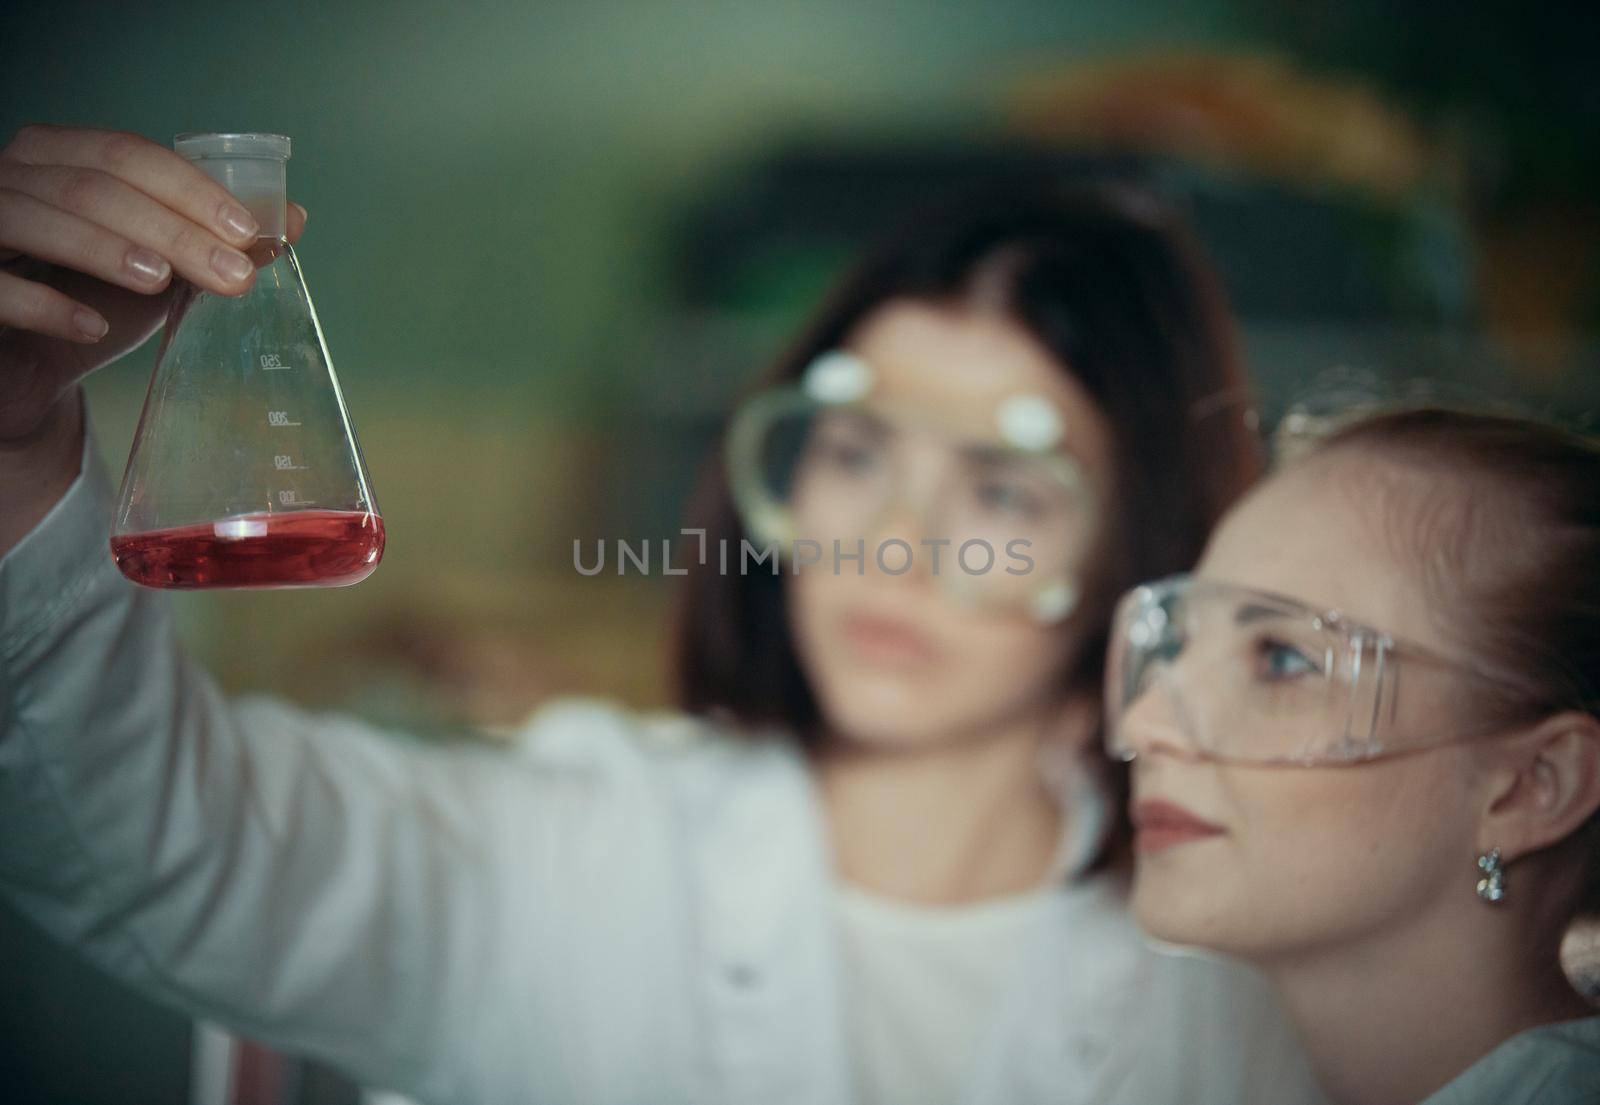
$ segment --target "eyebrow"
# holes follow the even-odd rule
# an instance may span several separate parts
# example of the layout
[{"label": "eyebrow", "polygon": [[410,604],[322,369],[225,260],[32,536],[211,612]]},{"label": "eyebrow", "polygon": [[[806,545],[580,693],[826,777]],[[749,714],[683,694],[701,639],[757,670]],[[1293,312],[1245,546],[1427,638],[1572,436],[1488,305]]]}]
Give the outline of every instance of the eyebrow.
[{"label": "eyebrow", "polygon": [[823,430],[836,429],[846,432],[856,431],[885,436],[892,432],[892,428],[882,416],[870,412],[858,410],[839,410],[825,412],[819,417],[817,425]]},{"label": "eyebrow", "polygon": [[1289,616],[1284,609],[1259,603],[1245,603],[1236,610],[1234,621],[1236,625],[1242,626],[1269,619],[1281,619]]},{"label": "eyebrow", "polygon": [[1004,446],[981,443],[972,443],[962,447],[960,451],[963,458],[974,464],[992,467],[1026,467],[1028,458],[1017,455],[1015,451]]},{"label": "eyebrow", "polygon": [[1032,464],[1041,457],[1048,456],[1062,457],[1081,466],[1084,462],[1073,453],[1063,450],[1058,450],[1047,453],[1036,453],[1019,450],[1011,446],[978,441],[962,445],[959,451],[962,458],[973,465],[1004,469],[1031,470]]}]

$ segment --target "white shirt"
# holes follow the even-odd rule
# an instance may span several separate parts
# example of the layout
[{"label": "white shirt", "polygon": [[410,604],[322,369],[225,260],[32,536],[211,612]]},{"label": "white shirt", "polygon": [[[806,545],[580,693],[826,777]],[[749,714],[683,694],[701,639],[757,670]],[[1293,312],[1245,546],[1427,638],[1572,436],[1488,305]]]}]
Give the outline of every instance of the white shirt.
[{"label": "white shirt", "polygon": [[[164,596],[125,582],[108,557],[109,484],[91,445],[82,477],[33,532],[0,562],[0,889],[20,911],[108,971],[183,1011],[426,1102],[694,1105],[847,1105],[854,1100],[840,942],[826,839],[809,769],[791,740],[731,733],[699,718],[634,714],[606,702],[560,701],[540,710],[508,751],[442,749],[395,739],[353,719],[305,712],[276,699],[228,700],[177,645]],[[1301,1059],[1261,981],[1242,969],[1156,953],[1137,936],[1116,880],[1098,875],[1062,884],[1060,924],[1034,925],[1019,954],[1026,966],[995,1002],[994,1026],[972,1054],[963,1105],[1040,1102],[1110,1105],[1289,1105],[1314,1100]]]},{"label": "white shirt", "polygon": [[840,927],[845,1012],[858,1105],[893,1105],[911,1101],[924,1105],[957,1105],[969,1091],[968,1084],[978,1051],[998,1020],[1005,994],[1018,985],[1017,973],[1025,968],[1024,949],[1064,923],[1064,893],[1055,887],[998,901],[958,907],[923,907],[888,900],[848,886],[835,889],[835,911]]},{"label": "white shirt", "polygon": [[1070,883],[1082,877],[1108,831],[1108,812],[1101,789],[1056,748],[1039,760],[1042,776],[1061,803],[1063,817],[1054,862],[1036,890],[963,906],[924,906],[890,899],[842,882],[834,884],[834,910],[840,933],[844,1007],[857,1105],[953,1105],[975,1097],[974,1062],[999,1030],[1006,995],[1025,985],[1020,975],[1031,967],[1026,949],[1054,939],[1070,922]]},{"label": "white shirt", "polygon": [[1600,1015],[1535,1027],[1509,1038],[1427,1099],[1420,1105],[1596,1105],[1600,1100]]}]

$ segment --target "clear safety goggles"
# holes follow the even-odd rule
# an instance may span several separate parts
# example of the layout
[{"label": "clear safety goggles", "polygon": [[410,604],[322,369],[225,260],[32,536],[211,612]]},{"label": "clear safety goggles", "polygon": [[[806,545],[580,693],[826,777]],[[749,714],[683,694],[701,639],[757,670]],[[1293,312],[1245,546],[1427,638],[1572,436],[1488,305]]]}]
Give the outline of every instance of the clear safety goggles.
[{"label": "clear safety goggles", "polygon": [[1136,588],[1122,599],[1114,615],[1107,671],[1107,750],[1126,761],[1153,744],[1208,759],[1252,763],[1347,764],[1449,743],[1464,735],[1438,726],[1437,705],[1459,691],[1462,680],[1485,677],[1444,656],[1329,611],[1263,591],[1180,575]]},{"label": "clear safety goggles", "polygon": [[850,353],[830,352],[816,359],[796,386],[758,394],[736,413],[728,433],[726,460],[733,495],[749,535],[790,555],[797,542],[816,541],[826,565],[835,550],[862,551],[869,570],[886,540],[897,539],[906,545],[884,559],[898,569],[909,557],[926,566],[940,586],[963,602],[1023,611],[1043,622],[1064,619],[1076,605],[1078,576],[1095,533],[1098,511],[1080,463],[1063,448],[1063,425],[1056,407],[1041,395],[1015,395],[1001,402],[982,428],[956,429],[923,412],[874,398],[872,366]]}]

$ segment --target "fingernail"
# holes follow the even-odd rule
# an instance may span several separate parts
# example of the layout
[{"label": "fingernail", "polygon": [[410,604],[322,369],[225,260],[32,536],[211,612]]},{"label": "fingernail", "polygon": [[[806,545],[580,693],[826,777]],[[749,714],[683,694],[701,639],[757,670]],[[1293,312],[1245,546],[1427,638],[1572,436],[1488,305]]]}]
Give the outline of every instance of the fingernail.
[{"label": "fingernail", "polygon": [[290,205],[298,211],[303,225],[308,219],[308,211],[301,205],[290,200]]},{"label": "fingernail", "polygon": [[85,308],[79,308],[74,312],[73,319],[74,328],[79,335],[88,340],[97,341],[104,337],[108,330],[108,322],[97,313]]},{"label": "fingernail", "polygon": [[234,234],[238,236],[255,236],[259,231],[259,224],[249,212],[241,207],[233,205],[226,205],[222,208],[220,217],[224,226]]},{"label": "fingernail", "polygon": [[244,254],[233,250],[218,248],[213,251],[211,262],[213,270],[225,280],[236,283],[244,281],[254,269],[250,261]]},{"label": "fingernail", "polygon": [[154,284],[166,279],[170,273],[170,264],[163,258],[152,251],[142,248],[136,248],[129,251],[125,258],[125,265],[138,281]]}]

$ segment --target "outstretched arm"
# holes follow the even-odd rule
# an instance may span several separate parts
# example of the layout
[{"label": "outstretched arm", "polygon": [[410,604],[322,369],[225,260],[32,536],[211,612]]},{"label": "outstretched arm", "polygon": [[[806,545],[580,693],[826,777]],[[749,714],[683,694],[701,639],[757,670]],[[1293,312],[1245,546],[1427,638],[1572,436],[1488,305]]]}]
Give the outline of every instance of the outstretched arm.
[{"label": "outstretched arm", "polygon": [[498,812],[512,809],[504,764],[487,755],[445,753],[379,734],[351,720],[311,715],[276,701],[229,702],[177,645],[163,595],[130,585],[115,569],[108,551],[109,483],[92,448],[71,490],[0,563],[0,889],[39,924],[119,976],[193,1014],[216,1018],[260,1039],[329,1059],[369,1082],[440,1098],[459,1096],[469,1075],[476,1010],[495,957],[505,881],[494,875]]}]

